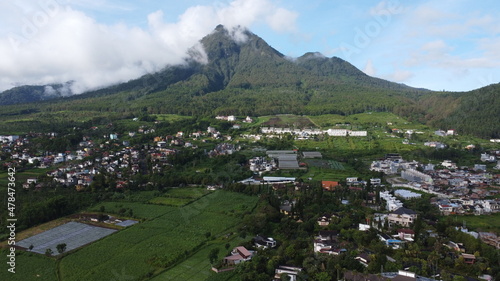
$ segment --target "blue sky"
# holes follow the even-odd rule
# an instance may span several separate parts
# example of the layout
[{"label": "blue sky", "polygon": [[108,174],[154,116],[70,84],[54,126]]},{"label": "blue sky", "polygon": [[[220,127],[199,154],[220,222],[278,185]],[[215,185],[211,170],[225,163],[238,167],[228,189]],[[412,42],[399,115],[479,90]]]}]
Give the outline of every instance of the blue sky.
[{"label": "blue sky", "polygon": [[369,75],[412,86],[436,90],[465,91],[500,82],[500,2],[492,0],[475,1],[463,0],[420,1],[386,0],[375,1],[307,0],[244,0],[222,1],[194,0],[179,1],[127,0],[41,0],[37,1],[21,0],[0,2],[0,52],[3,57],[0,61],[0,91],[19,85],[55,83],[74,80],[73,91],[78,93],[87,90],[133,79],[147,72],[156,71],[169,64],[181,63],[187,49],[196,45],[198,40],[213,30],[219,22],[228,27],[239,25],[246,27],[265,40],[273,47],[287,56],[296,57],[310,51],[320,52],[329,57],[336,56],[348,61]]}]

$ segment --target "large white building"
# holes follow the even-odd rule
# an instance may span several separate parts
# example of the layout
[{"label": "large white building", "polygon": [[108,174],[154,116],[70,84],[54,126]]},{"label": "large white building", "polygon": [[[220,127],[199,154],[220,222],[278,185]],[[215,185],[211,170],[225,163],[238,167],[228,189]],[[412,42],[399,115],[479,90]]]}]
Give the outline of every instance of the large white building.
[{"label": "large white building", "polygon": [[329,129],[325,132],[330,136],[347,136],[347,130],[345,129]]},{"label": "large white building", "polygon": [[401,172],[401,177],[409,181],[432,184],[433,182],[432,177],[428,175],[413,169],[408,169]]},{"label": "large white building", "polygon": [[348,134],[349,132],[349,136],[367,136],[367,131],[349,131]]}]

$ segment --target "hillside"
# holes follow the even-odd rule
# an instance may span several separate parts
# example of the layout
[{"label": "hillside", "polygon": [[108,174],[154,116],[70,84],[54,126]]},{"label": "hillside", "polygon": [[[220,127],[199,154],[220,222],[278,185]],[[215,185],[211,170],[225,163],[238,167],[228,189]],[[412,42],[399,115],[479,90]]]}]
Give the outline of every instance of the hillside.
[{"label": "hillside", "polygon": [[[500,83],[467,92],[459,93],[437,93],[420,99],[414,107],[418,113],[420,121],[425,122],[437,127],[446,128],[457,128],[461,133],[474,135],[485,138],[500,138]],[[412,115],[402,111],[402,115]]]},{"label": "hillside", "polygon": [[[489,109],[485,112],[498,112],[499,107],[494,101],[498,93],[498,86],[464,93],[440,93],[412,87],[368,76],[348,62],[336,57],[328,58],[318,53],[307,53],[296,59],[288,58],[270,46],[261,38],[245,29],[228,30],[219,24],[215,30],[200,41],[204,48],[208,62],[203,64],[194,58],[200,55],[195,54],[182,65],[168,66],[160,72],[151,74],[120,84],[70,97],[57,97],[48,101],[48,97],[38,94],[44,87],[33,88],[32,95],[14,99],[11,95],[21,92],[29,92],[29,88],[15,88],[0,94],[0,101],[8,99],[19,101],[18,105],[3,108],[1,115],[11,120],[25,114],[52,114],[63,111],[77,112],[78,120],[94,112],[100,115],[136,116],[142,114],[171,113],[185,115],[214,115],[218,114],[259,115],[287,113],[315,115],[324,114],[339,114],[348,115],[368,111],[389,111],[426,123],[455,128],[459,131],[493,137],[498,135],[498,130],[487,117],[489,113],[476,113],[467,109],[470,102],[486,105]],[[490,129],[477,131],[479,119],[482,125],[491,124]],[[478,118],[465,118],[472,115]],[[479,94],[482,98],[474,98]]]}]

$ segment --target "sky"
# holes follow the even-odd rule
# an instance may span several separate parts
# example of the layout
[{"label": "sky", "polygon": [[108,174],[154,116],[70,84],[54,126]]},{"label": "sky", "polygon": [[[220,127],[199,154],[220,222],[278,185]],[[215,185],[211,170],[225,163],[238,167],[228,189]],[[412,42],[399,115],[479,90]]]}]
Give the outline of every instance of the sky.
[{"label": "sky", "polygon": [[319,52],[328,57],[341,57],[369,75],[415,87],[441,91],[467,91],[500,82],[500,2],[495,0],[474,1],[470,0],[411,1],[395,0],[356,1],[338,0],[238,0],[227,1],[191,0],[178,1],[128,0],[0,0],[0,91],[23,85],[41,85],[71,81],[71,92],[78,93],[137,78],[144,74],[160,70],[166,66],[182,63],[189,48],[202,48],[197,42],[220,24],[230,28],[237,26],[246,27],[284,55],[294,58],[309,52]]}]

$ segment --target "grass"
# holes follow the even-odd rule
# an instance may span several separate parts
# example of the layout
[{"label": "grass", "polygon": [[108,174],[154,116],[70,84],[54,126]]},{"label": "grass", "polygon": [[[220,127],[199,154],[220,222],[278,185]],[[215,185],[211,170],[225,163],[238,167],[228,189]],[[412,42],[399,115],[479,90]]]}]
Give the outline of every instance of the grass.
[{"label": "grass", "polygon": [[152,115],[156,117],[156,120],[161,121],[175,122],[184,120],[193,118],[189,116],[183,116],[175,114],[154,114]]},{"label": "grass", "polygon": [[466,225],[469,230],[473,230],[479,232],[490,232],[490,231],[495,233],[500,234],[500,213],[496,213],[489,215],[481,215],[477,216],[473,215],[461,216],[456,215],[451,217],[457,222],[461,222],[465,221]]},{"label": "grass", "polygon": [[183,206],[192,201],[192,199],[181,198],[163,197],[157,197],[150,200],[149,203],[154,204],[166,205],[170,206],[179,207]]},{"label": "grass", "polygon": [[[183,262],[163,272],[152,279],[152,281],[169,280],[179,280],[202,281],[214,276],[219,276],[211,270],[212,265],[210,264],[208,256],[212,249],[219,249],[219,259],[221,259],[232,249],[245,241],[237,236],[230,239],[220,238],[211,242]],[[225,247],[226,243],[231,244],[227,251]]]},{"label": "grass", "polygon": [[[56,273],[56,260],[42,255],[21,251],[17,250],[16,253],[16,269],[14,274],[7,271],[8,266],[4,261],[0,273],[0,280],[21,281],[33,280],[50,281],[58,280]],[[6,260],[7,251],[1,251],[2,261]]]},{"label": "grass", "polygon": [[145,219],[152,219],[164,215],[178,209],[174,207],[148,204],[136,202],[105,202],[97,205],[89,209],[89,211],[94,212],[100,212],[101,206],[104,206],[105,210],[105,213],[116,214],[120,214],[120,209],[132,209],[134,217]]},{"label": "grass", "polygon": [[299,128],[316,127],[316,125],[309,117],[290,114],[279,114],[281,115],[267,116],[259,117],[256,123],[252,124],[255,126],[262,126],[283,127],[294,127]]},{"label": "grass", "polygon": [[166,196],[178,198],[183,198],[194,199],[199,198],[211,192],[204,188],[191,187],[187,187],[189,188],[177,188],[171,189],[167,191]]},{"label": "grass", "polygon": [[192,187],[186,188],[176,188],[168,190],[164,195],[160,197],[156,197],[148,201],[148,203],[155,204],[166,205],[170,206],[179,207],[183,206],[191,202],[196,199],[200,198],[206,195],[211,192],[204,188]]}]

